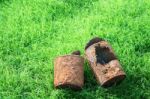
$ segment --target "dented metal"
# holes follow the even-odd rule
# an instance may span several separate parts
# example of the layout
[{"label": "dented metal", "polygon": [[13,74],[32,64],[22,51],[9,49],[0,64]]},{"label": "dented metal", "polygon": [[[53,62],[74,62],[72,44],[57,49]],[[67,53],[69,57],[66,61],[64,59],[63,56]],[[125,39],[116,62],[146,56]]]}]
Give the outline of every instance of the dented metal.
[{"label": "dented metal", "polygon": [[73,89],[82,89],[82,88],[84,84],[84,73],[83,68],[84,62],[84,58],[80,56],[80,52],[78,51],[74,52],[73,51],[72,55],[66,55],[57,57],[54,62],[54,86],[57,88],[64,88],[69,87]]},{"label": "dented metal", "polygon": [[121,66],[111,47],[108,43],[108,42],[102,39],[98,38],[94,38],[88,42],[85,48],[85,52],[86,58],[88,61],[92,70],[95,75],[96,79],[97,79],[98,83],[104,87],[108,87],[113,85],[116,84],[117,84],[123,80],[126,76],[126,75]]}]

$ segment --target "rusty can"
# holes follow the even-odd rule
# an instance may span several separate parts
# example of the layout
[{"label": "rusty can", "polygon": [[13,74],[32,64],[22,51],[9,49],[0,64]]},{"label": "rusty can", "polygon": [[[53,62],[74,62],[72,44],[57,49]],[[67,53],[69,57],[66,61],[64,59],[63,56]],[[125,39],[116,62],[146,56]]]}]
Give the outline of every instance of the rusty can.
[{"label": "rusty can", "polygon": [[116,85],[120,83],[122,81],[123,81],[126,76],[126,75],[121,66],[115,54],[114,53],[114,52],[111,47],[108,43],[108,42],[100,38],[96,37],[97,38],[94,38],[88,42],[85,48],[85,55],[96,78],[98,83],[102,86],[105,87],[109,87],[116,84]]},{"label": "rusty can", "polygon": [[54,62],[54,86],[57,88],[69,88],[73,89],[78,90],[82,89],[84,82],[84,73],[83,68],[84,62],[84,58],[80,56],[80,52],[79,51],[75,51],[77,52],[74,52],[70,55],[66,55],[57,57]]}]

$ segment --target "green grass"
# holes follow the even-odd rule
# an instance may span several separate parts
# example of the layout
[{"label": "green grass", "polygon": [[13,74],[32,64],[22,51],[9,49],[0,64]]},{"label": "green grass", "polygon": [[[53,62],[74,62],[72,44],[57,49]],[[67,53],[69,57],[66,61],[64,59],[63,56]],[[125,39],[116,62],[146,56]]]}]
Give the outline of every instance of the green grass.
[{"label": "green grass", "polygon": [[[106,99],[150,99],[150,0],[0,0],[0,99],[16,99],[20,98],[35,99]],[[87,41],[96,36],[98,36],[108,40],[114,49],[127,75],[127,78],[120,85],[105,89],[98,85],[87,63],[85,63],[85,84],[83,90],[79,91],[73,91],[69,89],[62,89],[56,90],[53,85],[53,61],[56,56],[68,54],[75,50],[81,50],[83,56],[84,54],[84,47]]]}]

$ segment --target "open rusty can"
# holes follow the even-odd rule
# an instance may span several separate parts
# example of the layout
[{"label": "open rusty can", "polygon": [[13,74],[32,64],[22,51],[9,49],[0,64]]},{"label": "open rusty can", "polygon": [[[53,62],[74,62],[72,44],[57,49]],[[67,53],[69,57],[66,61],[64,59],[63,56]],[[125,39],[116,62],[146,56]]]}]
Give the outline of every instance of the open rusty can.
[{"label": "open rusty can", "polygon": [[97,38],[94,38],[88,42],[85,48],[85,55],[96,78],[98,83],[102,86],[105,87],[109,87],[115,84],[119,84],[126,76],[126,75],[121,66],[115,54],[114,53],[114,52],[111,47],[108,43],[108,42],[100,38],[96,37]]},{"label": "open rusty can", "polygon": [[83,68],[84,62],[84,58],[80,56],[80,52],[79,51],[75,51],[77,52],[74,52],[70,55],[66,55],[57,57],[54,62],[54,86],[57,88],[69,88],[67,87],[77,90],[82,89],[84,82],[84,72]]}]

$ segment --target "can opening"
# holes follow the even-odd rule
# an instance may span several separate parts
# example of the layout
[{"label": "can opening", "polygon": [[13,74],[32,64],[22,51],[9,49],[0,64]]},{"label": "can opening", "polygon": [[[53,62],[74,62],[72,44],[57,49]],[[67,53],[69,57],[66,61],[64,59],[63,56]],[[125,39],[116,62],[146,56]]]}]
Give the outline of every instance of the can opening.
[{"label": "can opening", "polygon": [[103,38],[96,37],[92,39],[86,44],[85,50],[90,46],[94,44],[95,43],[97,43],[105,40],[101,39]]},{"label": "can opening", "polygon": [[71,53],[73,55],[81,55],[80,51],[78,50]]},{"label": "can opening", "polygon": [[117,59],[117,57],[112,53],[108,47],[104,46],[100,46],[100,45],[99,43],[96,47],[95,45],[95,51],[97,63],[99,63],[103,65],[108,63],[113,60]]},{"label": "can opening", "polygon": [[122,74],[123,75],[119,75],[114,77],[103,84],[102,87],[106,88],[110,87],[114,85],[115,86],[119,85],[126,77],[126,75]]}]

